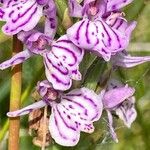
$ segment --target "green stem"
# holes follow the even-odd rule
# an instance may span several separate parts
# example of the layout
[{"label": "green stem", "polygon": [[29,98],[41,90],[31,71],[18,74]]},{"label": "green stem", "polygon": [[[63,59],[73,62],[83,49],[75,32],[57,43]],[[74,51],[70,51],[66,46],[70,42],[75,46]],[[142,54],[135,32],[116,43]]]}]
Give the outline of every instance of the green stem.
[{"label": "green stem", "polygon": [[[22,68],[20,64],[15,66],[12,69],[11,83],[10,100],[10,111],[14,111],[19,109],[20,107],[21,92],[22,80],[22,73],[21,68]],[[18,117],[14,118],[10,118],[9,121],[9,133],[8,146],[8,150],[19,150],[19,136],[20,122],[20,118]],[[16,35],[14,36],[13,37],[13,54],[14,56],[17,52],[18,53],[23,50],[23,46],[21,42],[18,40]]]},{"label": "green stem", "polygon": [[[34,79],[31,83],[24,91],[21,96],[21,104],[27,99],[31,92],[33,88],[39,79],[42,75],[44,71],[44,68],[43,67],[40,69],[39,70],[37,73],[37,77],[35,78]],[[9,120],[7,119],[4,124],[3,128],[1,129],[0,136],[0,143],[4,138],[5,136],[9,126]]]}]

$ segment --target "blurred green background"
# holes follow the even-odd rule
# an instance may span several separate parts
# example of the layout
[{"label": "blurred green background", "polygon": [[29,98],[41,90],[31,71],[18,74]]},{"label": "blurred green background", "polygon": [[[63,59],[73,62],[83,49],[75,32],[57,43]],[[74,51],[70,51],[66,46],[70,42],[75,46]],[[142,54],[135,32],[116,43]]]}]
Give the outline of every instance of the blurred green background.
[{"label": "blurred green background", "polygon": [[[125,83],[127,83],[136,88],[136,107],[138,114],[136,121],[132,125],[131,129],[127,129],[120,120],[116,120],[116,131],[119,139],[119,143],[115,144],[111,139],[107,129],[107,121],[105,115],[105,113],[99,122],[95,123],[96,129],[94,133],[90,135],[81,133],[81,138],[79,143],[76,147],[70,148],[61,147],[53,142],[51,146],[46,149],[53,150],[150,150],[150,84],[150,63],[146,63],[130,69],[126,69],[120,68],[112,75]],[[137,20],[137,27],[132,36],[131,43],[128,49],[132,55],[150,55],[150,0],[136,0],[130,5],[125,8],[126,15],[127,20]],[[22,96],[22,105],[25,106],[33,102],[33,101],[30,95],[35,86],[37,81],[44,78],[44,70],[42,66],[42,60],[40,56],[36,56],[31,58],[23,64],[23,73]],[[11,69],[7,69],[3,71],[0,71],[0,145],[2,150],[6,150],[7,146],[8,130],[7,132],[8,123],[6,113],[9,109],[9,101],[10,85]],[[81,70],[84,76],[85,74],[85,79],[83,83],[87,87],[95,89],[99,79],[104,73],[108,68],[106,64],[92,56],[87,55],[81,65]],[[20,146],[20,150],[37,150],[41,149],[32,144],[32,137],[29,136],[27,132],[28,130],[27,115],[21,118]],[[11,57],[11,51],[12,43],[10,37],[7,37],[0,33],[0,62],[1,62]]]}]

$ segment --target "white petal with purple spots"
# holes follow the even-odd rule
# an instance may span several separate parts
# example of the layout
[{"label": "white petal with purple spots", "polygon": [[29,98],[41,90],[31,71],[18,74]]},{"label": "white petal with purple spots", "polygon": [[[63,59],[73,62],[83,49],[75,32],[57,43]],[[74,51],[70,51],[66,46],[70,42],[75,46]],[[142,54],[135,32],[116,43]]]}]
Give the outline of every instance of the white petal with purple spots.
[{"label": "white petal with purple spots", "polygon": [[36,1],[37,0],[24,0],[20,1],[12,0],[7,0],[0,8],[0,20],[2,21],[6,21],[6,23],[2,28],[2,29],[4,33],[9,35],[13,35],[23,30],[24,31],[28,31],[34,28],[40,19],[42,15],[42,12],[43,6],[39,5]]},{"label": "white petal with purple spots", "polygon": [[[14,117],[24,115],[29,113],[35,109],[38,109],[47,105],[52,107],[49,123],[49,128],[51,136],[55,141],[57,143],[63,146],[74,146],[78,143],[80,136],[80,132],[82,131],[87,133],[91,133],[95,130],[94,129],[93,123],[98,120],[100,119],[102,112],[103,108],[101,96],[98,95],[93,91],[86,88],[77,89],[73,90],[66,94],[59,91],[54,90],[51,89],[51,85],[50,84],[49,86],[47,81],[43,81],[39,83],[37,88],[41,95],[41,93],[40,88],[44,89],[44,94],[42,90],[42,92],[43,100],[37,102],[19,110],[12,112],[6,114],[10,117]],[[58,92],[58,97],[54,100],[50,100],[48,95],[52,93],[50,92]],[[54,101],[57,100],[59,99],[59,102]]]},{"label": "white petal with purple spots", "polygon": [[62,95],[61,102],[62,103],[56,104],[52,104],[52,110],[53,114],[51,115],[50,120],[49,128],[51,132],[51,136],[54,138],[57,143],[66,146],[72,146],[76,145],[79,140],[80,135],[80,131],[86,132],[91,134],[94,130],[93,122],[99,120],[102,113],[102,109],[103,109],[101,98],[91,90],[90,90],[86,88],[81,88],[83,89],[77,89],[70,92],[66,94]]},{"label": "white petal with purple spots", "polygon": [[50,53],[47,53],[43,54],[44,59],[45,69],[46,76],[49,81],[53,85],[54,89],[61,90],[66,90],[70,88],[72,83],[72,81],[70,77],[70,73],[69,71],[54,54]]},{"label": "white petal with purple spots", "polygon": [[46,70],[46,75],[48,80],[52,83],[54,88],[60,90],[66,90],[70,88],[72,83],[72,79],[77,80],[81,80],[81,74],[79,71],[79,63],[80,63],[82,59],[84,54],[84,50],[76,46],[69,40],[68,39],[66,35],[65,35],[61,37],[56,41],[52,43],[52,47],[50,51],[44,54],[43,53],[44,58],[44,62]]},{"label": "white petal with purple spots", "polygon": [[67,35],[70,40],[76,45],[81,48],[83,48],[97,54],[98,56],[102,56],[107,62],[110,59],[111,55],[111,54],[116,52],[121,51],[127,47],[128,45],[129,40],[128,39],[124,32],[121,32],[111,27],[102,20],[98,20],[94,22],[87,20],[89,19],[85,19],[81,21],[80,21],[75,24],[70,28],[67,31]]}]

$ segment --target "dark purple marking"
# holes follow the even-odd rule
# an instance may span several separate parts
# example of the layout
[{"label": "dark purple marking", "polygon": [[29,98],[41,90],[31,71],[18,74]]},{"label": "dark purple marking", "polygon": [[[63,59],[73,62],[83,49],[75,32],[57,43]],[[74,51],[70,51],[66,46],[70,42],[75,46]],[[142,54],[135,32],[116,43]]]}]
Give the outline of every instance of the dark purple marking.
[{"label": "dark purple marking", "polygon": [[11,18],[12,15],[15,11],[14,10],[10,12],[8,16]]},{"label": "dark purple marking", "polygon": [[73,70],[72,72],[73,74],[77,74],[77,70]]},{"label": "dark purple marking", "polygon": [[20,13],[18,14],[18,18],[14,19],[11,20],[13,21],[11,22],[16,23],[18,19],[24,17],[24,15],[30,11],[34,6],[36,3],[36,2],[32,5],[30,5],[32,6],[28,8],[24,13],[20,15]]},{"label": "dark purple marking", "polygon": [[37,10],[37,6],[34,11],[30,16],[27,21],[26,21],[14,29],[11,30],[11,32],[12,32],[23,26],[29,22],[36,12]]},{"label": "dark purple marking", "polygon": [[[46,56],[47,61],[53,66],[51,67],[53,67],[58,71],[64,75],[68,75],[69,73],[68,69],[65,69],[65,71],[61,70],[60,68],[53,64],[53,63],[47,55]],[[45,63],[47,63],[46,61]],[[47,66],[48,68],[48,65]]]},{"label": "dark purple marking", "polygon": [[106,54],[108,54],[106,50],[103,48],[102,47],[101,51]]},{"label": "dark purple marking", "polygon": [[[73,45],[73,43],[69,40],[59,40],[55,42],[58,43],[62,43],[60,42],[71,44]],[[82,55],[82,49],[78,47],[76,47],[80,52]],[[74,45],[74,46],[75,46],[76,45]]]},{"label": "dark purple marking", "polygon": [[3,12],[1,8],[0,11],[0,17],[2,20],[5,13],[4,10]]},{"label": "dark purple marking", "polygon": [[[16,66],[15,62],[19,60],[22,61],[20,63],[24,61],[25,59],[26,61],[26,57],[20,57],[16,59],[11,62],[10,64],[13,65],[15,64]],[[17,64],[18,64],[18,63],[17,62]]]},{"label": "dark purple marking", "polygon": [[62,84],[66,86],[69,86],[70,85],[70,81],[69,83],[65,83],[56,76],[57,75],[52,74],[51,75],[56,81],[57,82]]},{"label": "dark purple marking", "polygon": [[65,50],[66,51],[72,55],[74,59],[74,63],[70,64],[67,65],[71,66],[74,66],[76,64],[77,60],[77,58],[73,52],[69,49],[65,47],[54,45],[53,46],[53,47]]},{"label": "dark purple marking", "polygon": [[54,114],[54,118],[56,126],[56,128],[59,130],[57,130],[59,134],[63,139],[67,140],[67,137],[60,132],[60,128],[59,128],[57,119],[56,118]]},{"label": "dark purple marking", "polygon": [[79,40],[80,36],[80,31],[82,27],[85,22],[86,21],[82,21],[82,22],[79,27],[76,34],[76,40]]},{"label": "dark purple marking", "polygon": [[[110,30],[112,32],[116,38],[119,44],[119,48],[121,48],[121,46],[119,38],[115,31],[107,24],[105,24]],[[104,25],[102,21],[99,22],[101,22],[104,29],[108,36],[109,40],[109,46],[111,46],[112,39],[110,38],[109,34]]]},{"label": "dark purple marking", "polygon": [[87,117],[87,109],[81,104],[77,102],[65,97],[64,99],[65,99],[71,102],[76,104],[78,106],[84,110],[84,113]]},{"label": "dark purple marking", "polygon": [[[102,21],[98,21],[102,24],[104,30],[107,35],[108,39],[108,43],[110,47],[111,46],[111,42],[112,40],[105,26]],[[110,28],[109,25],[108,28]]]},{"label": "dark purple marking", "polygon": [[71,11],[74,12],[74,3],[71,2]]},{"label": "dark purple marking", "polygon": [[116,22],[117,24],[117,19],[115,19],[115,22],[111,25],[112,27],[115,26]]},{"label": "dark purple marking", "polygon": [[93,100],[90,98],[86,96],[84,96],[84,99],[88,100],[93,106],[94,104],[94,107],[97,107],[97,103],[96,105]]},{"label": "dark purple marking", "polygon": [[68,114],[67,117],[70,121],[71,117],[70,114],[69,116]]},{"label": "dark purple marking", "polygon": [[78,93],[80,94],[66,94],[66,96],[71,96],[69,97],[76,96],[82,96],[82,93]]},{"label": "dark purple marking", "polygon": [[69,40],[59,40],[55,42],[57,43],[64,42],[64,43],[68,43],[72,44],[73,43]]},{"label": "dark purple marking", "polygon": [[121,28],[120,27],[124,22],[122,19],[116,28],[117,29]]},{"label": "dark purple marking", "polygon": [[87,43],[90,44],[89,33],[89,22],[91,21],[88,21],[86,26],[86,30],[85,34]]},{"label": "dark purple marking", "polygon": [[56,105],[56,109],[61,119],[67,128],[68,128],[74,131],[77,131],[76,128],[73,127],[68,125],[61,114]]},{"label": "dark purple marking", "polygon": [[71,105],[69,105],[69,108],[73,109],[75,108]]}]

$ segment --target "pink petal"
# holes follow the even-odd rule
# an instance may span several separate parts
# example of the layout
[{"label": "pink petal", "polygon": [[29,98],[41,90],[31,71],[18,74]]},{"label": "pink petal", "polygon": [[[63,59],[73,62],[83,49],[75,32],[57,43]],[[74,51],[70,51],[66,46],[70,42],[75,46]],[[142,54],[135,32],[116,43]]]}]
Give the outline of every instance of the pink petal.
[{"label": "pink petal", "polygon": [[76,45],[81,48],[88,49],[92,49],[95,45],[97,42],[97,31],[98,33],[96,25],[92,22],[87,19],[85,19],[76,23],[70,28],[67,31],[67,35],[70,40]]},{"label": "pink petal", "polygon": [[81,74],[79,71],[79,63],[80,63],[82,59],[84,54],[84,50],[76,46],[69,40],[68,39],[66,35],[65,35],[61,37],[55,42],[53,42],[51,51],[43,55],[44,56],[44,60],[46,71],[46,75],[48,80],[52,83],[54,88],[60,90],[66,90],[70,88],[72,83],[72,79],[79,80],[81,80]]},{"label": "pink petal", "polygon": [[124,32],[121,32],[115,29],[111,28],[112,27],[108,25],[102,20],[98,20],[94,22],[87,20],[89,19],[85,19],[81,21],[80,21],[75,24],[70,28],[67,31],[67,35],[70,40],[76,45],[81,48],[83,48],[92,52],[98,55],[98,56],[102,56],[107,62],[110,59],[111,55],[111,53],[115,53],[116,52],[121,51],[127,47],[128,45],[129,40],[125,34]]},{"label": "pink petal", "polygon": [[69,12],[70,16],[75,17],[79,17],[77,18],[82,17],[82,9],[83,9],[81,5],[76,1],[78,0],[68,0],[69,10]]},{"label": "pink petal", "polygon": [[135,98],[133,97],[129,98],[127,99],[129,100],[127,100],[120,105],[122,106],[120,106],[115,110],[117,115],[118,115],[121,120],[123,120],[124,124],[129,128],[130,128],[132,123],[133,123],[133,120],[134,122],[137,116],[137,113],[134,105],[135,101]]},{"label": "pink petal", "polygon": [[60,58],[59,59],[59,60],[66,65],[67,68],[74,68],[74,67],[76,68],[82,60],[84,55],[84,50],[80,48],[75,45],[68,39],[67,35],[64,35],[60,37],[57,41],[52,44],[52,50],[51,50],[54,55]]},{"label": "pink petal", "polygon": [[72,126],[72,122],[71,121],[69,122],[64,119],[63,115],[59,110],[59,109],[55,104],[55,106],[53,105],[52,113],[50,117],[49,124],[49,129],[52,137],[55,141],[57,143],[63,146],[74,146],[78,143],[80,135],[80,131]]},{"label": "pink petal", "polygon": [[15,117],[24,115],[28,114],[34,110],[37,109],[41,108],[47,105],[42,99],[41,101],[39,101],[28,106],[16,111],[9,112],[8,111],[7,116],[11,117]]},{"label": "pink petal", "polygon": [[135,90],[135,89],[130,87],[124,86],[126,87],[121,87],[113,89],[112,89],[108,91],[104,94],[103,101],[104,107],[108,109],[112,109],[117,106],[128,98],[132,96],[134,94]]},{"label": "pink petal", "polygon": [[118,143],[118,139],[113,126],[113,117],[110,111],[107,110],[108,122],[109,131],[113,140],[117,143]]},{"label": "pink petal", "polygon": [[0,9],[0,17],[2,21],[6,21],[6,23],[2,28],[2,29],[4,33],[9,35],[13,35],[23,30],[24,31],[28,31],[34,28],[40,19],[42,15],[42,11],[43,7],[37,4],[36,0],[23,0],[19,2],[14,0],[10,1],[6,1],[6,4],[4,1],[4,3]]},{"label": "pink petal", "polygon": [[[80,122],[84,121],[88,121],[93,122],[99,120],[100,117],[102,112],[103,107],[102,104],[101,97],[99,96],[91,90],[90,90],[86,88],[81,88],[83,89],[77,89],[73,90],[65,95],[64,97],[63,95],[63,99],[62,103],[65,103],[65,107],[67,107],[70,111],[74,112],[76,109],[75,116],[76,116],[75,119]],[[75,109],[70,109],[70,108],[74,108]]]},{"label": "pink petal", "polygon": [[57,21],[56,10],[56,6],[54,0],[49,0],[47,5],[48,7],[49,8],[45,8],[44,11],[44,15],[46,16],[45,23],[45,27],[44,31],[45,35],[49,36],[52,40],[53,39],[55,35],[57,28]]},{"label": "pink petal", "polygon": [[70,88],[72,83],[72,81],[70,77],[70,73],[68,69],[65,67],[64,66],[54,54],[50,53],[46,53],[42,56],[44,57],[45,70],[46,76],[50,83],[52,83],[54,89],[59,90],[66,90]]},{"label": "pink petal", "polygon": [[6,61],[4,61],[4,62],[0,64],[0,70],[3,70],[12,66],[22,63],[33,55],[29,50],[25,50],[15,55],[10,59]]},{"label": "pink petal", "polygon": [[47,81],[49,80],[42,80],[44,81],[39,81],[37,84],[36,89],[42,97],[44,97],[48,91],[50,87],[51,88],[52,87],[50,83],[50,82]]},{"label": "pink petal", "polygon": [[119,52],[118,54],[112,57],[111,61],[114,66],[118,66],[128,68],[134,67],[138,65],[142,64],[146,62],[150,62],[150,56],[131,56],[122,52]]},{"label": "pink petal", "polygon": [[52,38],[48,36],[47,35],[40,32],[36,30],[32,30],[27,32],[21,31],[23,32],[18,33],[18,39],[22,41],[25,45],[32,53],[42,55],[46,50],[47,46],[49,46],[52,42]]},{"label": "pink petal", "polygon": [[52,104],[52,113],[50,117],[50,121],[49,128],[52,138],[59,144],[65,146],[74,146],[78,143],[80,136],[80,131],[86,132],[91,134],[94,130],[93,122],[99,120],[100,117],[102,113],[102,103],[100,97],[91,90],[90,90],[86,88],[81,88],[83,89],[77,89],[70,92],[61,96],[61,102],[57,104],[55,103]]},{"label": "pink petal", "polygon": [[107,12],[110,11],[118,10],[124,7],[132,2],[134,0],[108,0],[107,5]]}]

